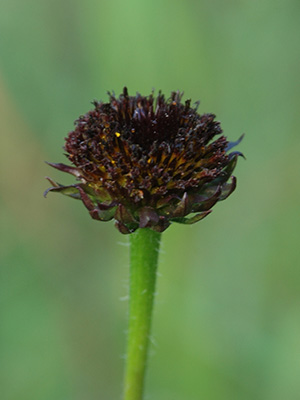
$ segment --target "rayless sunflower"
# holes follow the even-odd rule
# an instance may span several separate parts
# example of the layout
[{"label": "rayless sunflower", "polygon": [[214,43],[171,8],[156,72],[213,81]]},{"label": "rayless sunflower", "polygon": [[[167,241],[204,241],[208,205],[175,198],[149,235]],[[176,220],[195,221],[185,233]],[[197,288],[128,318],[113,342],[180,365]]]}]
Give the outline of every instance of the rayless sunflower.
[{"label": "rayless sunflower", "polygon": [[70,161],[74,166],[50,163],[51,166],[75,176],[78,183],[68,186],[61,185],[48,178],[53,187],[46,190],[45,195],[50,191],[60,193],[82,201],[92,217],[100,222],[115,219],[117,228],[123,233],[132,233],[138,228],[149,228],[161,233],[173,222],[191,224],[203,219],[217,202],[226,199],[236,188],[236,179],[232,174],[241,152],[227,152],[241,141],[242,137],[237,142],[228,142],[213,114],[197,114],[198,103],[191,108],[191,99],[181,103],[183,93],[173,92],[168,100],[161,93],[155,98],[152,92],[149,96],[129,96],[126,86],[119,98],[109,92],[109,103],[94,102],[94,109],[78,119],[75,123],[75,129],[68,134],[64,148]]}]

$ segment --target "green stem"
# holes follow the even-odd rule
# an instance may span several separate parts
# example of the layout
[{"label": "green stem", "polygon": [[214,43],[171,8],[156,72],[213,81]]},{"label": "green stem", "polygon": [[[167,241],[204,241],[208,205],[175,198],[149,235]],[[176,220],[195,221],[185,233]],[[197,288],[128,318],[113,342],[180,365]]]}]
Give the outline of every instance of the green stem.
[{"label": "green stem", "polygon": [[130,235],[130,269],[129,314],[129,326],[124,389],[124,400],[142,400],[143,394],[144,379],[146,367],[153,303],[155,288],[158,254],[161,234],[153,231],[147,228],[142,228]]}]

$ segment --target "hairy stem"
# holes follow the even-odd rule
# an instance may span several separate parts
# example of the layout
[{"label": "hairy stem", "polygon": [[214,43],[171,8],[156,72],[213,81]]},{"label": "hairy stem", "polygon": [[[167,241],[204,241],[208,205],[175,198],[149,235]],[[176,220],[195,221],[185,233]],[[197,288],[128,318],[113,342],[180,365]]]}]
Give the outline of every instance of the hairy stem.
[{"label": "hairy stem", "polygon": [[147,357],[154,295],[160,238],[161,234],[153,231],[147,228],[142,228],[130,235],[130,269],[129,314],[129,327],[124,388],[124,400],[142,400],[143,396],[144,379],[147,361]]}]

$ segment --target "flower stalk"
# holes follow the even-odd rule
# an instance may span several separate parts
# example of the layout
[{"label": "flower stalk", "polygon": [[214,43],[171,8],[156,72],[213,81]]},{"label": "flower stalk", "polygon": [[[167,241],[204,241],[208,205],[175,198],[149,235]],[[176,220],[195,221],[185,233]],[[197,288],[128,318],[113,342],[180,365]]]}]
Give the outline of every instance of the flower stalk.
[{"label": "flower stalk", "polygon": [[124,400],[142,400],[143,396],[144,380],[147,362],[152,313],[156,279],[159,247],[161,234],[148,228],[140,228],[130,236],[130,278],[129,301],[129,324],[124,389]]}]

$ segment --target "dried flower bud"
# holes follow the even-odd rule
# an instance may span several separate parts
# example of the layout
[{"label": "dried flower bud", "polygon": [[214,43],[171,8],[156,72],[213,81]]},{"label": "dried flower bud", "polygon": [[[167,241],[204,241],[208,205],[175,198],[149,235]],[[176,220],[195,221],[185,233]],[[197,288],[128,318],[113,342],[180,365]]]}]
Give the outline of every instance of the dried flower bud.
[{"label": "dried flower bud", "polygon": [[[213,114],[198,115],[197,110],[198,104],[192,109],[190,99],[181,104],[182,93],[173,92],[168,100],[160,93],[154,98],[153,93],[148,96],[129,96],[126,87],[118,98],[109,93],[110,103],[94,102],[94,109],[78,119],[75,123],[75,129],[67,135],[65,147],[68,158],[74,166],[48,163],[53,167],[77,177],[78,183],[68,186],[63,186],[47,178],[53,186],[46,191],[45,196],[49,191],[58,192],[82,201],[92,217],[97,220],[104,221],[115,219],[117,228],[123,233],[132,233],[138,228],[148,227],[161,233],[173,222],[191,224],[203,219],[217,202],[226,198],[233,192],[236,186],[236,178],[231,176],[236,165],[239,152],[226,153],[241,141],[242,137],[236,142],[228,142],[224,135],[213,141],[214,137],[223,133]],[[196,215],[186,217],[192,213]]]}]

